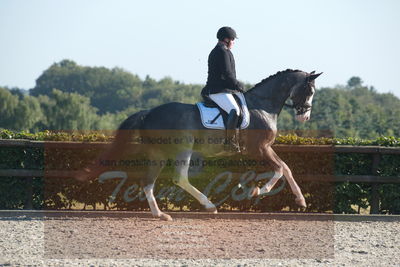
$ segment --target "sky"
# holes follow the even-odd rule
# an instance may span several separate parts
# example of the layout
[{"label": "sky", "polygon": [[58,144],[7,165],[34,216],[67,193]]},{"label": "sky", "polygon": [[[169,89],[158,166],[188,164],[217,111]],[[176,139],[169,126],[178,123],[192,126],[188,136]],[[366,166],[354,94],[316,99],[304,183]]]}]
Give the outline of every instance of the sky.
[{"label": "sky", "polygon": [[400,16],[400,0],[282,0],[278,1],[258,0],[205,0],[199,1],[177,0],[108,0],[31,0],[0,0],[0,86],[16,87],[27,89],[35,87],[35,80],[51,65],[64,59],[70,59],[80,65],[89,66],[120,67],[143,78],[147,75],[158,80],[167,76],[184,83],[205,84],[207,76],[207,56],[216,43],[216,31],[223,26],[232,26],[239,36],[232,51],[235,57],[238,80],[254,84],[270,75],[287,68],[323,72],[316,82],[317,87],[330,87],[346,84],[350,77],[359,76],[367,86],[373,86],[379,93],[391,92],[400,98]]}]

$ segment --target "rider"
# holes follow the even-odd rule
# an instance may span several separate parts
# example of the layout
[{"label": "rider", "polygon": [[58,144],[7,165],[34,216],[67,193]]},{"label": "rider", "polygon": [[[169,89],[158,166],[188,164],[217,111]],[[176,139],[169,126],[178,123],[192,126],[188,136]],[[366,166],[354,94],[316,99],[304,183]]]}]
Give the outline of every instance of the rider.
[{"label": "rider", "polygon": [[223,27],[218,30],[217,35],[218,42],[214,49],[210,53],[208,59],[208,75],[207,82],[201,93],[203,96],[208,97],[216,103],[221,108],[229,114],[226,127],[227,131],[227,138],[231,143],[235,150],[239,150],[238,142],[235,137],[235,134],[240,113],[240,109],[232,94],[243,92],[244,87],[243,84],[236,79],[235,61],[231,50],[237,37],[235,30],[230,27]]}]

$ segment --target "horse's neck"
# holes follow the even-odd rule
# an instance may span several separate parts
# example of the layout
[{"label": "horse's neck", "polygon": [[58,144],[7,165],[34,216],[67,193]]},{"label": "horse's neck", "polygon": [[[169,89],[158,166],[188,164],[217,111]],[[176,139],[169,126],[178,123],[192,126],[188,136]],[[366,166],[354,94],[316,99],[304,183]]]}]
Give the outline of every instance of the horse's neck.
[{"label": "horse's neck", "polygon": [[287,76],[291,73],[285,75],[285,77],[276,77],[270,80],[251,89],[245,93],[246,101],[248,103],[249,109],[261,109],[269,113],[274,114],[279,114],[283,107],[290,94],[290,91],[296,82],[296,80]]}]

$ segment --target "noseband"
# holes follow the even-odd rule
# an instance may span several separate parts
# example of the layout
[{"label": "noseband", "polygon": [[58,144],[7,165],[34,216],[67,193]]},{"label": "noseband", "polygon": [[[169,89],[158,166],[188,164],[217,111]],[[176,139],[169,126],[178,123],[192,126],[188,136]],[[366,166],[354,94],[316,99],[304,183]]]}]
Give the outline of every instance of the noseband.
[{"label": "noseband", "polygon": [[[306,103],[306,97],[304,97],[300,100],[302,101],[293,102],[293,104],[286,104],[285,102],[284,106],[291,108],[296,110],[296,115],[301,115],[311,110],[312,106],[310,104]],[[306,79],[305,84],[302,89],[303,89],[304,92],[310,84],[309,76],[307,76]],[[304,104],[301,104],[302,103]]]},{"label": "noseband", "polygon": [[284,105],[287,107],[292,108],[296,110],[296,115],[300,115],[304,114],[309,111],[311,110],[312,106],[308,104],[298,105],[300,104],[295,104],[295,103],[291,105],[285,103]]}]

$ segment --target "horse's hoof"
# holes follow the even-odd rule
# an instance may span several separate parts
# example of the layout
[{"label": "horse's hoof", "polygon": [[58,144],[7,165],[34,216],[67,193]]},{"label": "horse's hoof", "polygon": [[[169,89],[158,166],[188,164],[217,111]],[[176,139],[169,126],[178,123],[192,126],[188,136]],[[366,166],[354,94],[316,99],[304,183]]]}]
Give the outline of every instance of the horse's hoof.
[{"label": "horse's hoof", "polygon": [[257,187],[254,187],[250,195],[252,197],[256,197],[260,195],[260,191],[261,191],[259,187],[255,186]]},{"label": "horse's hoof", "polygon": [[295,201],[298,206],[305,208],[307,207],[306,203],[304,198],[296,198]]},{"label": "horse's hoof", "polygon": [[161,214],[159,218],[162,220],[167,221],[173,221],[172,217],[169,215],[164,213],[162,214]]},{"label": "horse's hoof", "polygon": [[211,213],[216,214],[218,213],[217,208],[213,205],[209,207],[206,207],[205,209],[206,211]]}]

